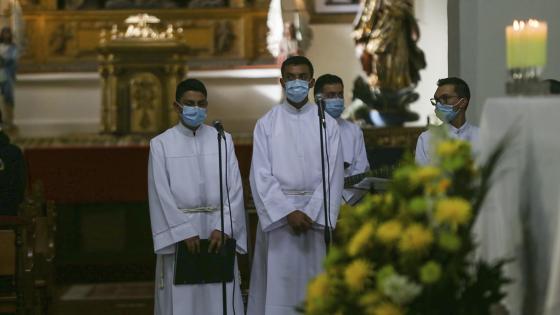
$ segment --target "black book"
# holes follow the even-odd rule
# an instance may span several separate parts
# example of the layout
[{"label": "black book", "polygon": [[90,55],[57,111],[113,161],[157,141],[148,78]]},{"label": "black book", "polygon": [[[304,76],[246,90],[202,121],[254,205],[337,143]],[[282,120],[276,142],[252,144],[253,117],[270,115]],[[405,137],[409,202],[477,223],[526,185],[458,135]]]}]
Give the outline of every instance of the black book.
[{"label": "black book", "polygon": [[200,253],[190,253],[185,243],[181,242],[177,243],[176,249],[174,283],[175,285],[198,284],[229,282],[233,281],[236,247],[236,241],[233,239],[227,239],[221,250],[217,253],[208,253],[208,249],[210,242],[208,239],[200,239]]}]

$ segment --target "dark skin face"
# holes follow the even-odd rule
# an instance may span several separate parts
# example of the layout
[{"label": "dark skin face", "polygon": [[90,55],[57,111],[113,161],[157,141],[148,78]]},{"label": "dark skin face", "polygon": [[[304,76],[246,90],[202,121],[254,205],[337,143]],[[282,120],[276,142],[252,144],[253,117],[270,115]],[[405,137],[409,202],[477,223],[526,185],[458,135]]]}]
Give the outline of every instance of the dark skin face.
[{"label": "dark skin face", "polygon": [[[312,76],[310,68],[306,65],[302,64],[300,65],[288,65],[285,69],[283,76],[280,80],[282,87],[286,90],[286,82],[298,79],[301,80],[308,81],[310,90],[314,85],[315,81]],[[304,234],[312,227],[313,221],[301,210],[295,209],[286,216],[288,224],[296,235]],[[305,99],[298,103],[293,102],[287,99],[287,102],[294,107],[299,109],[305,105],[308,101],[308,96]]]},{"label": "dark skin face", "polygon": [[176,111],[179,116],[179,121],[186,127],[194,131],[199,127],[192,127],[184,124],[181,118],[182,112],[182,105],[191,106],[197,106],[201,108],[208,108],[208,103],[207,99],[202,92],[196,91],[186,91],[179,100],[179,102],[175,101],[173,105]]},{"label": "dark skin face", "polygon": [[12,33],[10,29],[4,29],[0,34],[0,41],[4,43],[11,43],[12,41]]},{"label": "dark skin face", "polygon": [[[308,81],[310,90],[314,86],[315,80],[312,76],[311,71],[308,65],[302,64],[298,64],[296,65],[288,65],[285,69],[283,76],[280,80],[280,82],[284,90],[286,89],[286,82],[298,79],[301,80]],[[309,101],[307,96],[305,99],[298,103],[293,102],[288,99],[287,102],[294,107],[298,109],[305,105]]]},{"label": "dark skin face", "polygon": [[334,83],[336,84],[325,84],[323,87],[321,92],[324,98],[344,98],[343,89],[343,85],[339,83]]},{"label": "dark skin face", "polygon": [[[194,131],[199,127],[194,127],[194,128],[184,124],[181,119],[182,111],[182,106],[197,106],[201,108],[208,108],[208,102],[206,97],[202,92],[196,91],[188,91],[183,94],[181,98],[173,104],[175,110],[179,116],[179,119],[184,126]],[[210,241],[208,251],[217,253],[223,244],[223,240],[221,236],[221,232],[218,230],[213,230],[208,237]],[[184,240],[185,243],[189,251],[193,253],[198,253],[200,250],[200,236],[197,235]],[[224,239],[228,239],[230,237],[226,234],[224,234]]]},{"label": "dark skin face", "polygon": [[449,84],[445,84],[437,88],[437,89],[434,95],[435,99],[440,101],[445,104],[453,106],[453,110],[459,112],[455,118],[449,123],[456,128],[460,128],[466,121],[466,109],[468,105],[468,101],[466,98],[458,96],[453,85]]},{"label": "dark skin face", "polygon": [[334,83],[336,84],[325,84],[323,87],[321,92],[324,98],[327,99],[340,98],[344,99],[343,90],[343,85],[339,83]]}]

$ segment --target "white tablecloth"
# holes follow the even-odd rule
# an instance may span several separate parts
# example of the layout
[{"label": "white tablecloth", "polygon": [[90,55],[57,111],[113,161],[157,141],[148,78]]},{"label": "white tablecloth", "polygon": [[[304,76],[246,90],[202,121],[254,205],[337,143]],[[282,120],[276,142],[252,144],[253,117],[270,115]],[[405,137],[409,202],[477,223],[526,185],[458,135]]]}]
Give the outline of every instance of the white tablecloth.
[{"label": "white tablecloth", "polygon": [[481,157],[483,161],[494,149],[497,143],[511,130],[513,134],[510,144],[496,170],[492,187],[481,212],[475,229],[480,245],[479,255],[484,258],[490,260],[507,257],[516,259],[505,267],[506,275],[516,281],[505,289],[508,294],[505,302],[512,315],[560,315],[560,221],[560,116],[560,97],[517,97],[515,98],[495,98],[487,100],[482,113],[480,136]]}]

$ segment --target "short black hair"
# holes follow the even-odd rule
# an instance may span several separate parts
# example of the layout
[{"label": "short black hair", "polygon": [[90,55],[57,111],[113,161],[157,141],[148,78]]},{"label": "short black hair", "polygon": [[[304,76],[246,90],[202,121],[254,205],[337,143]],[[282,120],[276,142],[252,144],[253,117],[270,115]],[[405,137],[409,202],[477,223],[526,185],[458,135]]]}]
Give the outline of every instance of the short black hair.
[{"label": "short black hair", "polygon": [[463,80],[459,78],[455,77],[448,77],[450,78],[439,79],[436,86],[440,87],[444,85],[453,85],[455,91],[459,97],[466,98],[468,102],[469,100],[470,102],[470,90],[468,84]]},{"label": "short black hair", "polygon": [[313,65],[309,59],[303,56],[292,56],[288,58],[282,63],[281,68],[281,73],[282,77],[284,77],[285,71],[288,66],[293,65],[306,65],[309,67],[310,71],[311,77],[313,77],[314,71]]},{"label": "short black hair", "polygon": [[335,75],[331,74],[324,74],[319,77],[316,81],[314,87],[314,95],[316,95],[322,93],[322,90],[325,85],[334,84],[340,84],[344,86],[343,82],[341,78]]},{"label": "short black hair", "polygon": [[191,78],[189,79],[184,80],[177,85],[176,90],[176,101],[179,101],[184,94],[188,91],[196,91],[202,93],[205,97],[206,99],[207,95],[207,91],[205,86],[203,82],[197,79]]}]

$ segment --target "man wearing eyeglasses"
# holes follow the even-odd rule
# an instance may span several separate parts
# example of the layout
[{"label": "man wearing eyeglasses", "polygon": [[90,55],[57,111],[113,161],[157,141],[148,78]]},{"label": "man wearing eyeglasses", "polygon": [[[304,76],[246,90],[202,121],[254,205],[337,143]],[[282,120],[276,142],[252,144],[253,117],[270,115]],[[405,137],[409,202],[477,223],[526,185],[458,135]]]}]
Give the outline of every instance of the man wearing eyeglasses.
[{"label": "man wearing eyeglasses", "polygon": [[[201,81],[194,79],[187,79],[178,84],[176,91],[176,99],[173,106],[180,119],[179,123],[151,140],[148,170],[148,181],[149,203],[154,249],[157,257],[156,272],[155,315],[186,314],[222,314],[222,292],[220,283],[174,285],[174,270],[176,245],[183,242],[191,253],[199,253],[201,246],[200,239],[209,239],[209,251],[217,251],[223,242],[221,234],[220,201],[220,187],[217,139],[217,130],[210,126],[204,124],[208,107],[207,90]],[[224,198],[224,234],[237,240],[237,252],[246,253],[246,233],[242,187],[240,174],[231,135],[226,133],[226,143],[222,143],[222,151],[226,153],[227,161],[223,161],[227,174],[224,181],[224,191],[229,192],[229,198]],[[227,287],[228,296],[227,300],[228,314],[244,314],[244,309],[240,293],[239,282],[228,282]],[[236,278],[238,278],[237,266],[235,268]]]},{"label": "man wearing eyeglasses", "polygon": [[[440,79],[437,83],[438,87],[431,102],[435,107],[436,116],[447,126],[447,131],[450,137],[468,141],[475,149],[478,143],[479,128],[471,124],[466,121],[466,111],[468,107],[470,98],[470,90],[466,82],[460,78],[450,77],[451,78]],[[430,154],[432,150],[431,143],[431,133],[429,130],[422,133],[417,142],[415,158],[416,162],[420,165],[426,165],[431,162],[431,158]]]}]

